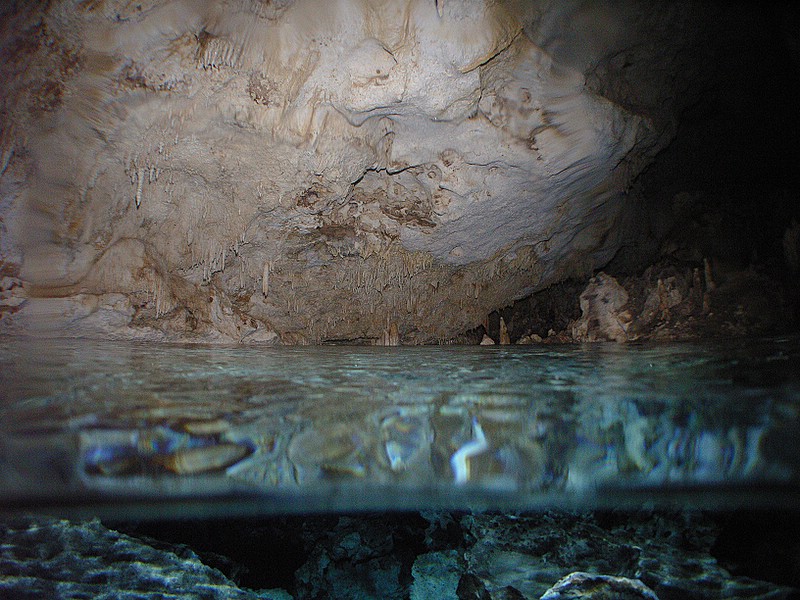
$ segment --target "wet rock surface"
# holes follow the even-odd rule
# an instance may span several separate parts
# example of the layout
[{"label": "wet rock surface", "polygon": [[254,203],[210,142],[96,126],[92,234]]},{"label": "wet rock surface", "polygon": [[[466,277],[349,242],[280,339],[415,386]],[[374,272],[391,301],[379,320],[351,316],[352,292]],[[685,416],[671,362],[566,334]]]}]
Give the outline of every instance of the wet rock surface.
[{"label": "wet rock surface", "polygon": [[281,591],[252,591],[240,588],[219,571],[204,565],[189,547],[173,547],[169,550],[160,550],[138,540],[108,529],[97,520],[79,523],[43,518],[17,520],[0,524],[0,596],[7,598],[98,598],[106,599],[127,598],[190,598],[252,600],[285,600],[289,597]]},{"label": "wet rock surface", "polygon": [[575,572],[562,579],[542,596],[540,600],[565,600],[572,599],[599,600],[657,600],[657,596],[648,588],[638,580],[621,577],[615,577],[603,575],[595,575],[587,573]]},{"label": "wet rock surface", "polygon": [[[123,523],[73,522],[38,517],[4,522],[0,529],[0,587],[3,597],[29,597],[30,592],[57,597],[176,597],[280,599],[293,598],[389,598],[479,600],[590,598],[729,599],[794,599],[800,597],[800,579],[795,568],[800,556],[796,533],[800,517],[796,514],[719,514],[695,512],[614,512],[576,513],[549,511],[524,514],[458,514],[437,512],[397,514],[327,515],[269,519]],[[763,578],[751,567],[759,563]]]}]

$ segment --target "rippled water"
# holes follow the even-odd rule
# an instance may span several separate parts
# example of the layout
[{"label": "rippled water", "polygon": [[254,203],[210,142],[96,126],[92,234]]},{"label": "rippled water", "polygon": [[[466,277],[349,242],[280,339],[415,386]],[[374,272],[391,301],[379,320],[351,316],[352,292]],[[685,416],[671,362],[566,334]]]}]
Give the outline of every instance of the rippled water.
[{"label": "rippled water", "polygon": [[492,347],[292,347],[270,348],[166,346],[84,341],[6,339],[0,349],[0,501],[6,510],[52,507],[81,511],[207,513],[217,511],[273,514],[305,510],[418,509],[429,507],[523,509],[545,506],[611,506],[641,502],[694,504],[730,507],[745,505],[794,505],[800,496],[800,338],[789,337],[701,344]]}]

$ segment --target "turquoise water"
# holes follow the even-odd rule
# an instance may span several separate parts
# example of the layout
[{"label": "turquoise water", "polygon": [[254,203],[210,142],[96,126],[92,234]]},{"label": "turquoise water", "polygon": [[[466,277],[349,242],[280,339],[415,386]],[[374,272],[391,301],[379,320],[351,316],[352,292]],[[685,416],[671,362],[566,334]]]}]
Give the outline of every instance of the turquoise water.
[{"label": "turquoise water", "polygon": [[0,500],[5,511],[40,509],[133,516],[180,514],[272,514],[328,510],[485,509],[521,510],[551,506],[593,508],[651,503],[734,508],[740,506],[795,506],[800,495],[800,338],[785,337],[697,344],[492,347],[280,347],[276,348],[165,346],[79,340],[5,340],[0,348]]}]

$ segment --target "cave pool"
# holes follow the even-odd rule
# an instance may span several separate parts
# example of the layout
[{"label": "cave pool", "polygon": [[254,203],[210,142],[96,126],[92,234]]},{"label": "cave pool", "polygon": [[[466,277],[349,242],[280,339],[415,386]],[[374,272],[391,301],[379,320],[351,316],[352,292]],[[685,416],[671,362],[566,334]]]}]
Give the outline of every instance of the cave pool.
[{"label": "cave pool", "polygon": [[545,508],[602,508],[673,505],[716,509],[800,507],[800,337],[787,337],[641,345],[366,347],[228,347],[56,339],[5,339],[0,351],[0,511],[128,518],[272,515],[335,511],[470,510],[535,510]]}]

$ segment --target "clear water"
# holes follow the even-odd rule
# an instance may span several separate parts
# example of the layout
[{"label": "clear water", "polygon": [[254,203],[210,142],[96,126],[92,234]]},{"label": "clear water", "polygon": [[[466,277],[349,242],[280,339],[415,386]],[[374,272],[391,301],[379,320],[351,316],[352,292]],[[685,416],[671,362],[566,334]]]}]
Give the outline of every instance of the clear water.
[{"label": "clear water", "polygon": [[45,509],[119,516],[239,514],[272,514],[328,510],[483,509],[524,510],[549,506],[594,508],[642,503],[721,507],[800,506],[800,337],[695,344],[492,347],[287,347],[273,348],[161,346],[110,342],[6,339],[0,347],[0,509],[10,511]]}]

